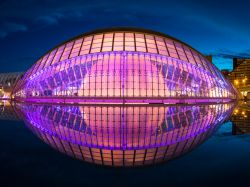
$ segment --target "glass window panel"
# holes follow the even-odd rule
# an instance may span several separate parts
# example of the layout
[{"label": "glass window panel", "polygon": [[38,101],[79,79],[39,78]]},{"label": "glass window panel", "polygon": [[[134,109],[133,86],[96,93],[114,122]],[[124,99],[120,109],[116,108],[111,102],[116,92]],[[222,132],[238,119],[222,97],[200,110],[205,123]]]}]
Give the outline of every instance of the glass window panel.
[{"label": "glass window panel", "polygon": [[122,46],[123,48],[123,42],[118,41],[120,42],[116,41],[114,42],[114,46]]},{"label": "glass window panel", "polygon": [[73,46],[73,48],[71,52],[70,57],[74,57],[77,56],[80,50],[83,40],[83,38],[79,38],[81,39],[76,40]]},{"label": "glass window panel", "polygon": [[52,51],[49,56],[47,60],[46,61],[44,68],[51,65],[51,63],[57,51],[57,49],[56,49]]},{"label": "glass window panel", "polygon": [[128,46],[134,46],[134,42],[125,42],[125,45]]},{"label": "glass window panel", "polygon": [[136,33],[135,32],[135,37],[138,38],[143,38],[144,40],[144,34]]},{"label": "glass window panel", "polygon": [[132,33],[125,33],[125,41],[134,41],[134,34]]},{"label": "glass window panel", "polygon": [[151,53],[157,53],[157,49],[155,48],[148,48],[148,52]]},{"label": "glass window panel", "polygon": [[146,48],[144,47],[140,47],[136,46],[136,50],[142,52],[146,52]]},{"label": "glass window panel", "polygon": [[135,47],[133,46],[125,46],[125,50],[128,51],[135,51]]},{"label": "glass window panel", "polygon": [[93,43],[92,45],[92,49],[95,48],[99,47],[100,48],[101,47],[101,43]]},{"label": "glass window panel", "polygon": [[[154,40],[154,36],[152,35],[150,35],[146,34],[145,37],[146,39],[153,40]],[[154,42],[155,41],[153,41],[153,42]]]},{"label": "glass window panel", "polygon": [[156,49],[156,45],[152,43],[147,43],[147,48],[151,48]]},{"label": "glass window panel", "polygon": [[122,51],[123,50],[123,46],[114,46],[114,51]]},{"label": "glass window panel", "polygon": [[51,64],[53,65],[54,63],[58,62],[61,57],[62,54],[65,46],[64,44],[63,46],[59,47],[55,55],[54,59],[53,59]]},{"label": "glass window panel", "polygon": [[103,38],[103,34],[96,34],[98,35],[94,35],[94,40],[97,39],[102,39]]},{"label": "glass window panel", "polygon": [[103,44],[103,48],[105,46],[111,46],[112,48],[113,43],[111,42],[104,42]]},{"label": "glass window panel", "polygon": [[108,46],[110,47],[104,47],[103,46],[102,51],[106,52],[104,51],[111,51],[112,50],[112,46]]},{"label": "glass window panel", "polygon": [[137,38],[136,36],[136,42],[145,43],[145,39],[143,38]]},{"label": "glass window panel", "polygon": [[106,38],[113,38],[113,33],[105,33],[104,36]]},{"label": "glass window panel", "polygon": [[169,55],[167,51],[165,50],[159,50],[159,54],[168,56]]},{"label": "glass window panel", "polygon": [[49,55],[48,53],[47,55],[45,55],[42,59],[41,64],[38,69],[37,72],[44,68],[44,66]]},{"label": "glass window panel", "polygon": [[94,36],[89,36],[84,38],[84,43],[91,42],[93,37]]},{"label": "glass window panel", "polygon": [[69,56],[71,50],[73,46],[73,42],[69,42],[71,43],[67,43],[64,49],[64,51],[62,55],[60,61],[61,59],[61,61],[66,59],[70,57]]},{"label": "glass window panel", "polygon": [[145,43],[137,42],[136,43],[136,47],[146,47]]}]

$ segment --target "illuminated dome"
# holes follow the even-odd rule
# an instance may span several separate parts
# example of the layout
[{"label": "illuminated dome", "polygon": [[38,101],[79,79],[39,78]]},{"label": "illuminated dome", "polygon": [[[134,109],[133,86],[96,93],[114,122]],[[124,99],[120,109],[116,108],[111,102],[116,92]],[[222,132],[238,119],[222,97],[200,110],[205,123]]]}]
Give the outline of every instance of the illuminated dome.
[{"label": "illuminated dome", "polygon": [[152,31],[132,28],[117,28],[113,29],[99,30],[84,34],[65,42],[51,50],[44,55],[27,71],[23,77],[17,84],[13,92],[13,96],[17,100],[47,102],[55,101],[58,102],[91,102],[126,103],[167,103],[190,102],[210,102],[228,101],[236,98],[236,92],[232,86],[222,75],[219,70],[200,53],[188,45],[178,40],[161,33]]}]

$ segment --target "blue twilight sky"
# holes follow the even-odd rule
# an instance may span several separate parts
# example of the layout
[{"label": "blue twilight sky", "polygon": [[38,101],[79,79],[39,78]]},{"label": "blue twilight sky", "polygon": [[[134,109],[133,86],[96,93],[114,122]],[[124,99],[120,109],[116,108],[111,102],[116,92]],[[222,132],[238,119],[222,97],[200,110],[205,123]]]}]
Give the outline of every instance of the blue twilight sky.
[{"label": "blue twilight sky", "polygon": [[184,41],[196,49],[204,54],[212,54],[214,57],[214,63],[221,69],[232,69],[232,57],[246,57],[250,58],[250,15],[249,13],[250,1],[244,0],[237,0],[233,1],[227,0],[192,0],[188,1],[180,0],[168,1],[146,0],[142,1],[136,0],[117,1],[119,0],[105,1],[86,0],[84,1],[76,0],[72,1],[60,0],[0,0],[0,72],[19,71],[23,71],[30,67],[37,59],[47,51],[63,41],[82,33],[96,29],[114,26],[129,26],[146,28],[162,32]]}]

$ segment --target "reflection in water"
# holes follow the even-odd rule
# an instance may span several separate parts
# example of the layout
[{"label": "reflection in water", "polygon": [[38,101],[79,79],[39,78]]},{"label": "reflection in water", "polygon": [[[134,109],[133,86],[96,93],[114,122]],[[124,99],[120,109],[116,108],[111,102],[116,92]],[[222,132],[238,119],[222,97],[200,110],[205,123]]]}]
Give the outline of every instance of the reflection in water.
[{"label": "reflection in water", "polygon": [[72,106],[25,104],[17,103],[15,106],[16,110],[26,123],[29,128],[40,138],[48,144],[59,151],[76,158],[89,162],[102,165],[115,166],[136,166],[153,164],[169,160],[184,154],[197,146],[206,140],[214,131],[218,125],[223,123],[229,117],[233,110],[234,104],[227,103],[227,104],[182,106],[146,105],[118,105]]},{"label": "reflection in water", "polygon": [[232,129],[232,134],[235,135],[246,134],[250,134],[250,110],[249,105],[247,105],[241,104],[240,107],[239,107],[235,109],[231,118],[232,124],[233,124]]},{"label": "reflection in water", "polygon": [[8,120],[15,121],[19,120],[19,119],[15,112],[14,111],[14,110],[10,102],[6,100],[0,100],[0,120]]}]

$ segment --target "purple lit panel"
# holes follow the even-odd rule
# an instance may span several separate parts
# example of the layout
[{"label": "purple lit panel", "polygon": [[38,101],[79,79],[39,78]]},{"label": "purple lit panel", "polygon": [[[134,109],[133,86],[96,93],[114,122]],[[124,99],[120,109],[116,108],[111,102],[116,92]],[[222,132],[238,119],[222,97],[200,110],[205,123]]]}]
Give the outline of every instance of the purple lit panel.
[{"label": "purple lit panel", "polygon": [[[185,62],[181,61],[177,61],[170,58],[144,53],[137,53],[133,52],[127,53],[124,52],[120,53],[111,53],[86,56],[86,58],[64,61],[59,68],[56,65],[44,70],[35,76],[27,80],[27,85],[22,91],[26,95],[19,95],[19,97],[26,97],[31,98],[49,96],[43,92],[51,92],[51,97],[63,97],[76,96],[86,98],[105,97],[114,98],[145,98],[149,99],[178,97],[193,98],[191,97],[226,98],[225,91],[221,92],[220,90],[225,90],[225,87],[220,88],[218,84],[216,85],[211,82],[214,78],[212,74],[207,74],[203,71],[199,70],[200,74],[196,75],[192,73],[192,65],[186,66]],[[62,84],[58,83],[61,76]],[[234,98],[233,93],[231,97]]]}]

